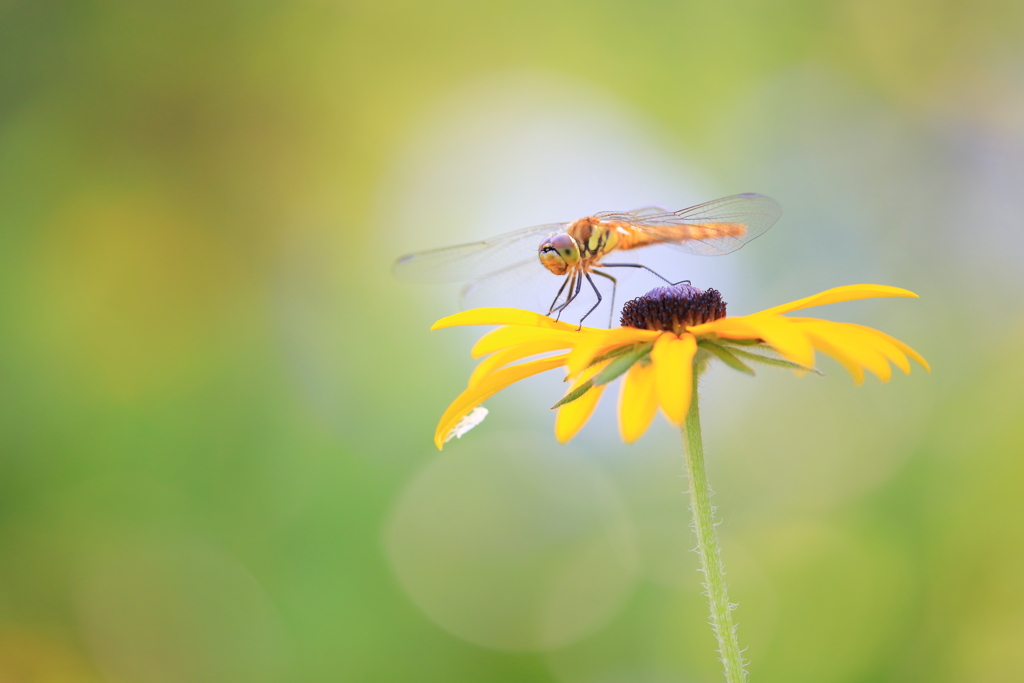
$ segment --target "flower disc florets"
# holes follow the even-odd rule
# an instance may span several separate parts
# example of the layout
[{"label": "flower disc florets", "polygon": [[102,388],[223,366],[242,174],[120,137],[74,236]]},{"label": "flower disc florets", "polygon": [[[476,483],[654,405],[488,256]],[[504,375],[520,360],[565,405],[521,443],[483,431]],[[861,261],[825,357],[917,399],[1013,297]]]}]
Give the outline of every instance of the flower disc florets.
[{"label": "flower disc florets", "polygon": [[652,290],[645,295],[627,302],[623,305],[620,322],[623,327],[668,331],[679,333],[687,327],[708,323],[726,316],[726,303],[722,299],[720,292],[714,289],[703,290],[689,285],[674,285],[667,287],[659,287]]}]

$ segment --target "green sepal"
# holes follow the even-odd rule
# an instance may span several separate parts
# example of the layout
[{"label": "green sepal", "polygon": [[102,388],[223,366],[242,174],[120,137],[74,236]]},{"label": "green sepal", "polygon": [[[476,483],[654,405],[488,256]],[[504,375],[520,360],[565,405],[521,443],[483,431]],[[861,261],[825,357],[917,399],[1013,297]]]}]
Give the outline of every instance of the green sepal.
[{"label": "green sepal", "polygon": [[620,355],[614,359],[592,379],[594,386],[600,386],[612,381],[627,371],[636,363],[648,355],[653,347],[651,343],[646,343],[637,346],[631,352]]},{"label": "green sepal", "polygon": [[820,375],[825,374],[816,368],[807,367],[782,358],[778,358],[750,352],[736,348],[730,348],[730,352],[739,357],[750,361],[762,363],[766,365],[800,371],[811,372]]},{"label": "green sepal", "polygon": [[753,376],[756,373],[752,369],[741,361],[734,353],[724,346],[715,343],[708,340],[702,340],[698,344],[712,353],[730,367],[736,370]]},{"label": "green sepal", "polygon": [[[596,357],[589,363],[588,368],[600,363],[623,355],[634,351],[637,347],[629,345],[617,347],[606,353],[600,356]],[[653,345],[647,344],[643,345],[650,347]]]},{"label": "green sepal", "polygon": [[561,399],[557,403],[552,406],[552,409],[556,409],[581,397],[594,386],[593,379],[589,379],[568,393]]},{"label": "green sepal", "polygon": [[581,397],[588,391],[596,386],[600,386],[612,381],[624,373],[637,362],[648,356],[653,346],[650,342],[643,344],[619,347],[595,359],[588,367],[612,359],[608,365],[592,378],[584,382],[568,393],[551,408],[556,409]]}]

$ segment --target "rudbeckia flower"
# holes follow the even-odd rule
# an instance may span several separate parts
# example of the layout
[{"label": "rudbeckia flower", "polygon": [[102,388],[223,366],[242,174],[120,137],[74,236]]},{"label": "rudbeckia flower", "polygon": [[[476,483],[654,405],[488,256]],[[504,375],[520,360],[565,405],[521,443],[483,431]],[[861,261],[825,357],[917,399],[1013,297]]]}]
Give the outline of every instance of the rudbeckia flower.
[{"label": "rudbeckia flower", "polygon": [[623,439],[629,444],[645,434],[659,408],[671,423],[682,426],[690,406],[694,380],[713,359],[739,371],[753,375],[751,364],[782,366],[803,374],[814,369],[816,350],[834,358],[851,374],[856,385],[863,382],[866,369],[884,382],[891,378],[891,364],[909,374],[911,358],[929,370],[927,362],[909,346],[880,331],[860,325],[784,315],[791,312],[825,304],[877,297],[918,297],[908,290],[880,285],[852,285],[830,289],[815,295],[745,316],[729,317],[719,291],[679,285],[658,288],[623,305],[620,328],[602,329],[579,327],[528,311],[509,308],[481,308],[464,311],[437,321],[431,329],[468,325],[501,325],[483,336],[472,349],[473,357],[484,357],[470,377],[468,388],[450,405],[438,424],[434,439],[439,450],[448,439],[469,429],[464,419],[487,398],[515,382],[542,372],[564,367],[570,387],[557,405],[555,436],[563,443],[571,439],[590,418],[607,384],[625,374],[619,393],[619,428]]},{"label": "rudbeckia flower", "polygon": [[738,371],[753,374],[752,364],[780,366],[803,374],[814,369],[816,351],[829,355],[847,369],[856,384],[863,382],[866,369],[884,382],[891,378],[892,364],[909,374],[911,358],[929,370],[926,360],[905,344],[877,330],[860,325],[785,315],[812,306],[875,297],[917,297],[908,290],[878,285],[856,285],[834,288],[810,297],[745,316],[729,317],[719,291],[685,286],[660,287],[623,305],[620,329],[596,329],[579,327],[528,311],[506,308],[483,308],[466,311],[437,321],[432,329],[466,325],[500,325],[480,338],[471,353],[483,359],[469,378],[469,386],[445,411],[434,435],[437,447],[476,426],[487,413],[479,404],[497,392],[521,379],[549,370],[564,369],[569,388],[557,404],[556,437],[564,443],[574,436],[590,418],[607,384],[624,374],[619,395],[619,428],[624,441],[633,442],[646,432],[659,408],[670,422],[681,427],[695,534],[711,616],[727,683],[744,683],[746,675],[726,588],[720,549],[715,532],[701,436],[696,379],[715,359]]}]

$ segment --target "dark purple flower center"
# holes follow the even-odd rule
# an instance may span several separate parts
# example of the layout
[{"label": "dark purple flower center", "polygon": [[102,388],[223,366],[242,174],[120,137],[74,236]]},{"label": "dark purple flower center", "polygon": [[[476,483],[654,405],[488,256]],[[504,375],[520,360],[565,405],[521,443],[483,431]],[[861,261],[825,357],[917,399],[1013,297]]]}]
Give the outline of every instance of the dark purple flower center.
[{"label": "dark purple flower center", "polygon": [[627,302],[623,305],[620,322],[622,326],[654,330],[681,332],[684,327],[703,324],[726,316],[726,303],[722,299],[720,292],[714,289],[703,290],[689,285],[675,285],[655,288],[643,296]]}]

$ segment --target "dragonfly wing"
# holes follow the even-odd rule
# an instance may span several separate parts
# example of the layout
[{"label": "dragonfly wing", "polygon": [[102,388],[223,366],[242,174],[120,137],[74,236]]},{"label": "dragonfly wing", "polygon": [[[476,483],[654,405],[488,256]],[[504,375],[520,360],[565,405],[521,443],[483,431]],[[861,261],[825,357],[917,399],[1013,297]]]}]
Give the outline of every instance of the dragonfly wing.
[{"label": "dragonfly wing", "polygon": [[[776,200],[753,192],[726,197],[678,211],[659,214],[641,214],[632,219],[624,218],[625,222],[658,241],[688,253],[704,255],[722,255],[737,250],[769,229],[782,214],[782,208]],[[631,212],[626,214],[609,214],[617,217],[635,215]]]},{"label": "dragonfly wing", "polygon": [[670,212],[669,210],[659,206],[650,206],[630,211],[627,214],[635,219],[639,219],[644,217],[658,215],[662,215]]},{"label": "dragonfly wing", "polygon": [[537,258],[537,249],[541,241],[549,235],[564,230],[568,223],[552,223],[519,230],[482,241],[410,254],[400,257],[392,267],[393,274],[400,279],[430,282],[452,282],[479,278],[530,258],[537,270],[545,270]]},{"label": "dragonfly wing", "polygon": [[[461,306],[465,309],[483,306],[505,306],[535,311],[542,314],[549,314],[558,319],[575,323],[586,318],[588,325],[599,327],[610,321],[613,312],[611,304],[621,305],[622,299],[612,299],[613,289],[605,278],[593,277],[593,287],[581,273],[576,279],[569,275],[557,276],[543,268],[538,268],[535,259],[530,259],[471,282],[464,286],[462,291]],[[629,279],[627,274],[617,274],[620,284]],[[598,303],[594,288],[601,292],[602,300]]]},{"label": "dragonfly wing", "polygon": [[467,283],[460,292],[460,305],[465,309],[483,306],[506,306],[546,313],[564,280],[564,276],[556,276],[539,264],[534,256]]},{"label": "dragonfly wing", "polygon": [[671,211],[662,207],[656,206],[651,206],[629,211],[608,211],[595,214],[594,217],[604,222],[622,222],[634,224],[641,223],[650,219],[673,215]]}]

